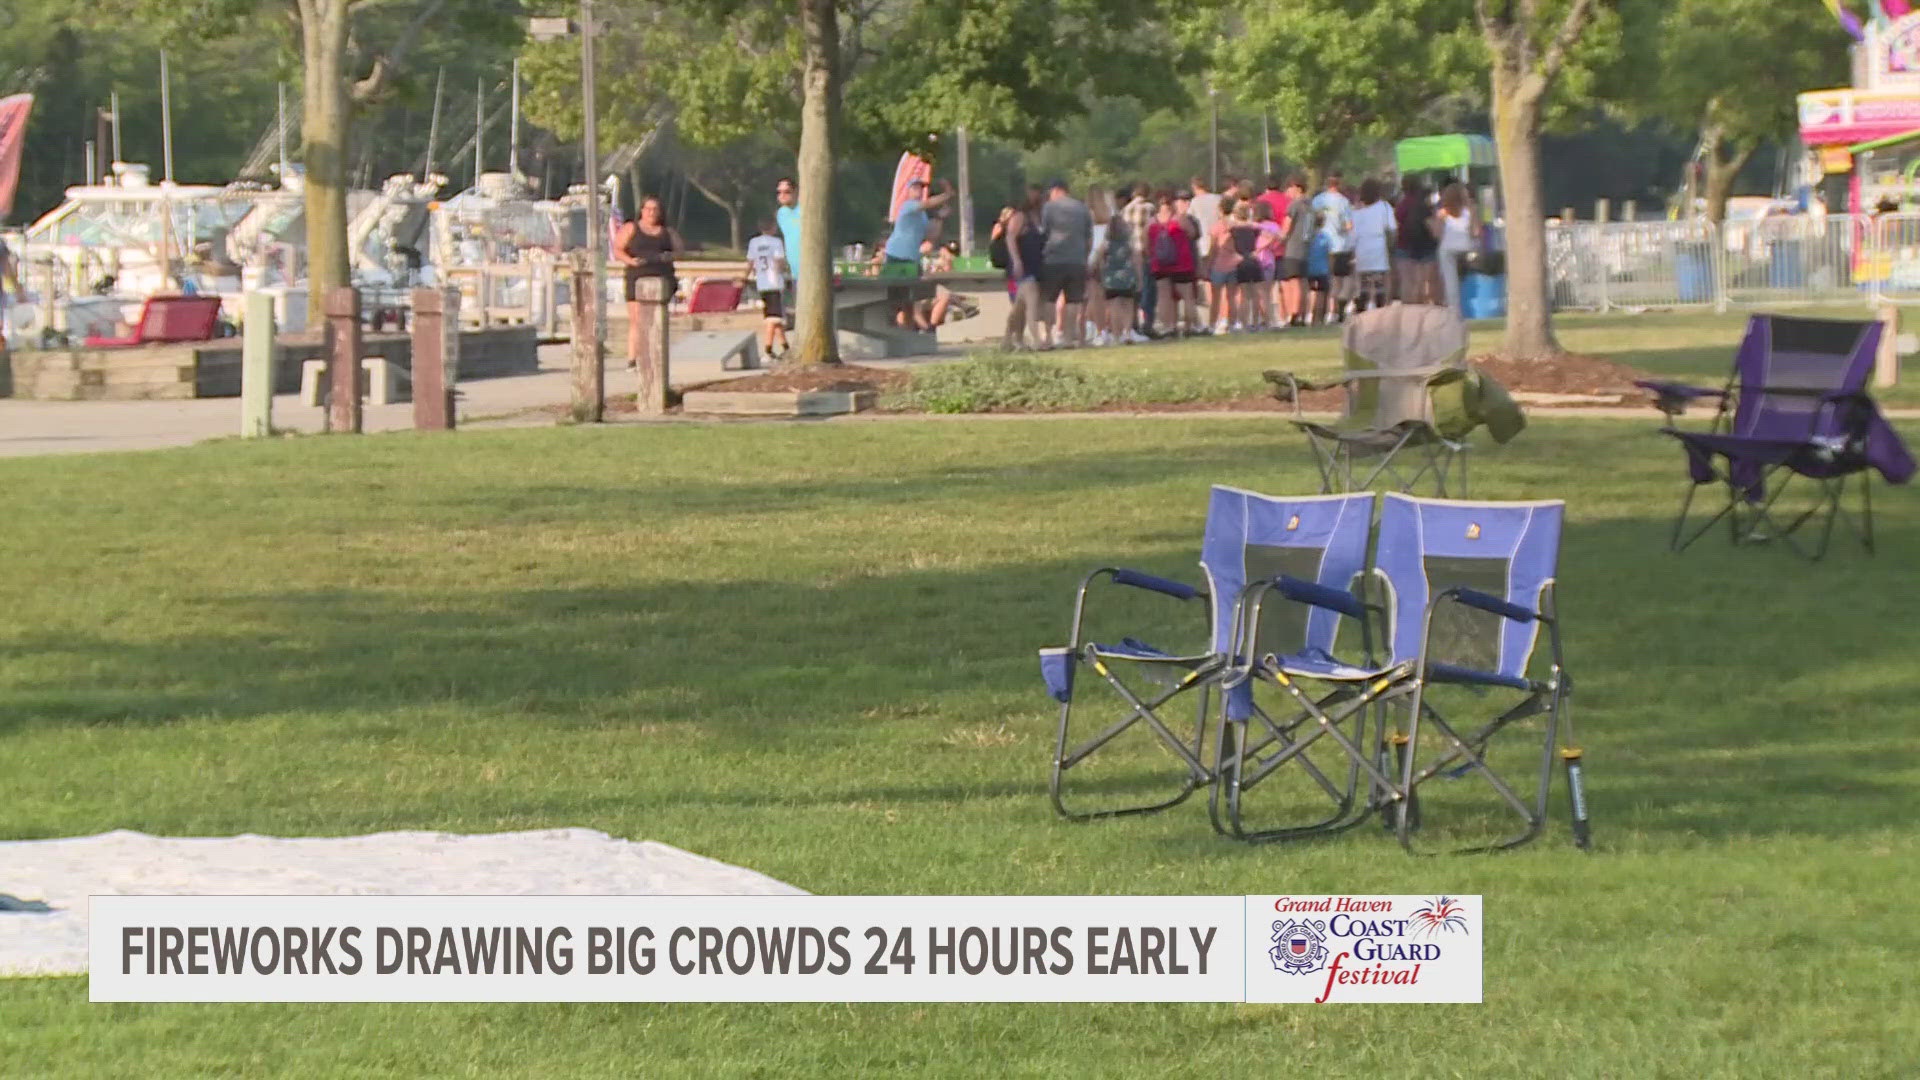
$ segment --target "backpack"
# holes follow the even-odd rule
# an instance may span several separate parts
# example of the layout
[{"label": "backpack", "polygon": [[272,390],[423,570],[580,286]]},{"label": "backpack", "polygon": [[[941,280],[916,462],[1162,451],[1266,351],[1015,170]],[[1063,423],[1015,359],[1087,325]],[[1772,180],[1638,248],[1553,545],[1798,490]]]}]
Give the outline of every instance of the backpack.
[{"label": "backpack", "polygon": [[1138,291],[1138,278],[1132,253],[1131,243],[1123,231],[1110,227],[1107,236],[1101,283],[1106,291],[1114,293],[1128,293]]},{"label": "backpack", "polygon": [[995,235],[990,242],[989,251],[990,265],[995,268],[1005,270],[1010,268],[1010,257],[1008,249],[1006,232],[1003,228],[999,234]]},{"label": "backpack", "polygon": [[1163,228],[1155,239],[1152,255],[1155,266],[1170,267],[1180,262],[1180,250],[1171,228]]}]

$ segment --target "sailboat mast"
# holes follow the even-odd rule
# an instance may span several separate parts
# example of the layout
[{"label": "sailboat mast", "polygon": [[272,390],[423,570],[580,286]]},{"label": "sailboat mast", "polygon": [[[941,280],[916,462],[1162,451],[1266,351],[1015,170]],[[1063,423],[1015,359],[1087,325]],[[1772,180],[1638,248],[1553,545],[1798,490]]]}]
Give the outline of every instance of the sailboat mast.
[{"label": "sailboat mast", "polygon": [[517,57],[512,61],[511,78],[511,101],[509,173],[516,178],[520,175],[519,160],[520,126],[520,62]]},{"label": "sailboat mast", "polygon": [[444,90],[445,70],[443,65],[438,73],[430,123],[428,143],[426,152],[423,181],[427,181],[433,175],[434,155],[436,147]]},{"label": "sailboat mast", "polygon": [[164,50],[160,52],[160,67],[163,153],[163,179],[170,184],[175,180],[173,165],[173,145],[170,102],[170,84],[168,58],[167,54]]}]

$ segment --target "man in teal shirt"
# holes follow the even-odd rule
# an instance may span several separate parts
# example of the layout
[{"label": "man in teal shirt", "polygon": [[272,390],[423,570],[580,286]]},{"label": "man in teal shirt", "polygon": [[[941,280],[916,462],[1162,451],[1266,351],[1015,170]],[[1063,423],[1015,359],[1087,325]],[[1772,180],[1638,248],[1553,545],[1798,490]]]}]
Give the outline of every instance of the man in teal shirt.
[{"label": "man in teal shirt", "polygon": [[797,188],[791,177],[783,177],[776,182],[777,209],[775,215],[776,224],[782,236],[786,254],[787,276],[784,310],[788,328],[792,329],[797,296],[797,284],[802,263],[801,245],[801,215],[797,203]]},{"label": "man in teal shirt", "polygon": [[797,204],[797,190],[793,179],[782,177],[776,184],[777,207],[775,217],[786,250],[790,276],[797,278],[800,265],[801,241],[801,216]]}]

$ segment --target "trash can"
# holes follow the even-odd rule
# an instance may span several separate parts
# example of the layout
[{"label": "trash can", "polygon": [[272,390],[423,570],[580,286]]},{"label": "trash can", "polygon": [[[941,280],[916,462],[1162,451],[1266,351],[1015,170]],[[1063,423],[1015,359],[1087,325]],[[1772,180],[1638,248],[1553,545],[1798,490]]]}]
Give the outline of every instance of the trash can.
[{"label": "trash can", "polygon": [[1770,260],[1770,287],[1782,289],[1800,289],[1805,287],[1806,279],[1803,241],[1796,239],[1779,239],[1772,242]]},{"label": "trash can", "polygon": [[1712,280],[1708,259],[1701,253],[1690,248],[1681,248],[1674,255],[1677,298],[1680,303],[1703,303],[1712,299]]},{"label": "trash can", "polygon": [[1505,274],[1469,273],[1463,276],[1461,289],[1463,314],[1466,319],[1495,319],[1504,318],[1506,311]]}]

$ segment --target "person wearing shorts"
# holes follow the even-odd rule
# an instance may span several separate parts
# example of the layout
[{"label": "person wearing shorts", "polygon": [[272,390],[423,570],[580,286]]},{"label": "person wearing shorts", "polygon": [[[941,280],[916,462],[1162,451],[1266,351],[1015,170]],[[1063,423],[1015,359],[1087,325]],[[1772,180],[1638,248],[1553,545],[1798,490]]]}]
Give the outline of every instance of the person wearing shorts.
[{"label": "person wearing shorts", "polygon": [[1302,326],[1306,323],[1307,308],[1306,265],[1316,227],[1313,208],[1304,196],[1305,180],[1296,174],[1289,178],[1287,193],[1289,198],[1286,219],[1283,228],[1285,239],[1281,254],[1278,274],[1283,283],[1282,296],[1284,309],[1280,315],[1289,325]]},{"label": "person wearing shorts", "polygon": [[762,220],[760,234],[749,241],[746,251],[748,267],[761,302],[764,324],[762,342],[763,353],[772,360],[779,360],[789,348],[785,318],[784,295],[788,278],[788,257],[776,218]]},{"label": "person wearing shorts", "polygon": [[[1067,182],[1062,178],[1050,184],[1048,199],[1040,208],[1038,222],[1044,237],[1038,279],[1040,288],[1042,325],[1051,330],[1051,318],[1056,304],[1064,294],[1066,302],[1060,311],[1059,344],[1070,347],[1081,342],[1084,330],[1082,309],[1086,299],[1087,268],[1092,256],[1093,215],[1085,204],[1071,195]],[[1043,334],[1043,348],[1048,344],[1049,333]]]},{"label": "person wearing shorts", "polygon": [[1154,284],[1160,297],[1156,308],[1177,334],[1184,334],[1192,326],[1194,319],[1194,291],[1198,253],[1188,217],[1176,211],[1176,201],[1173,196],[1162,194],[1156,218],[1149,230],[1147,249]]}]

